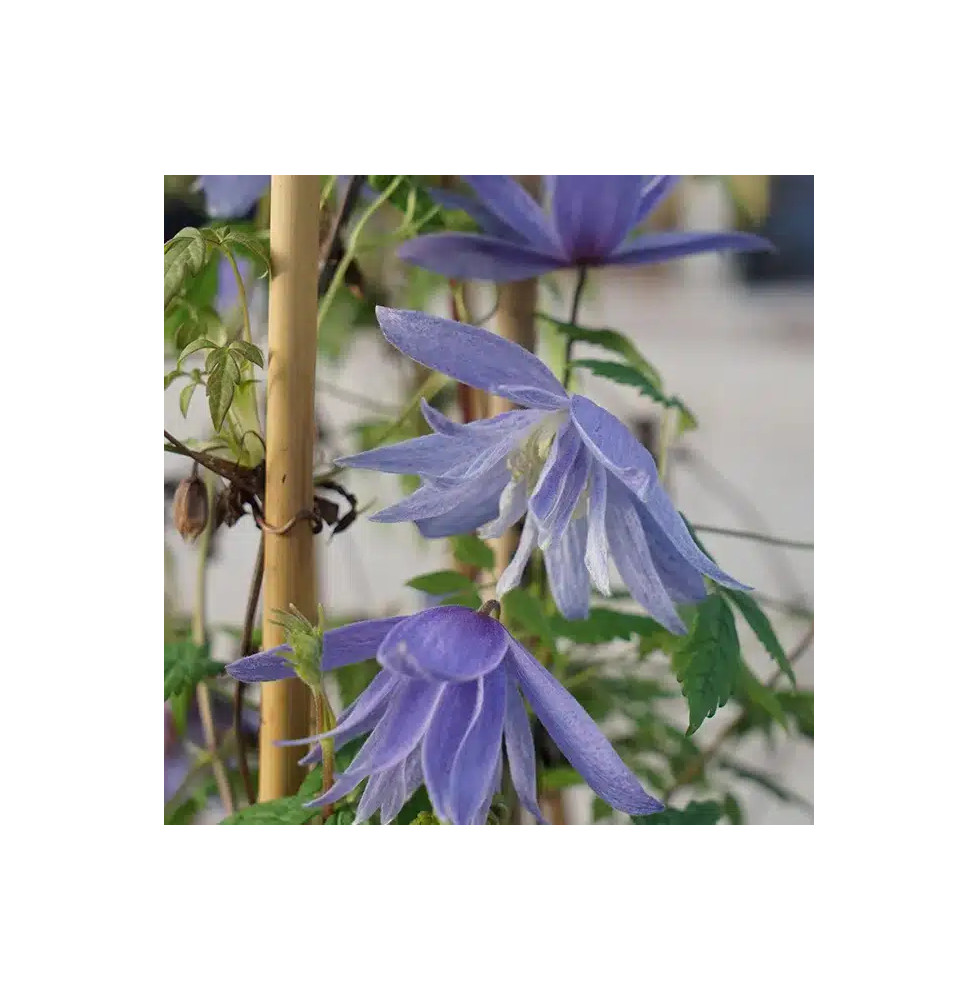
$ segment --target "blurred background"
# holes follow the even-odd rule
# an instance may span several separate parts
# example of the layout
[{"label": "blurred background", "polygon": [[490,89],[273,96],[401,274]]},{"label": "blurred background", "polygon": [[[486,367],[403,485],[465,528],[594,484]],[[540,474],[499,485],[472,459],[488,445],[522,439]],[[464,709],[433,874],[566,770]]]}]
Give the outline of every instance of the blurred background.
[{"label": "blurred background", "polygon": [[[813,176],[687,177],[650,220],[653,227],[692,229],[754,229],[776,244],[779,254],[714,254],[646,267],[597,269],[588,281],[579,317],[581,324],[626,332],[698,418],[699,426],[683,436],[671,453],[665,479],[676,504],[692,523],[813,542]],[[370,446],[370,436],[396,416],[418,385],[415,367],[389,349],[372,319],[375,302],[451,316],[451,295],[446,281],[400,263],[388,249],[358,255],[352,287],[344,288],[319,331],[317,468],[326,467],[331,457]],[[412,525],[376,524],[361,516],[348,531],[317,541],[319,597],[332,617],[348,620],[411,611],[423,607],[422,596],[402,585],[411,576],[452,565],[447,542],[422,540]],[[800,688],[813,687],[813,552],[718,534],[700,534],[720,566],[754,587],[794,664]],[[748,734],[731,746],[732,766],[718,780],[738,798],[745,822],[756,824],[813,823],[813,743],[775,729]],[[221,528],[213,537],[205,590],[212,654],[218,660],[234,659],[259,538],[247,517],[232,528]],[[173,527],[170,505],[177,482],[189,473],[190,460],[168,453],[164,459],[167,636],[184,634],[198,579],[197,547],[184,542]],[[624,420],[655,453],[659,428],[654,403],[631,390],[581,371],[578,388]],[[179,733],[168,708],[165,726],[165,796],[186,793],[191,767],[184,741],[193,739],[196,712],[191,705],[185,731]],[[165,237],[186,225],[206,225],[193,177],[165,178]],[[205,398],[198,392],[184,417],[179,406],[180,384],[165,390],[164,427],[181,440],[204,439],[211,433]],[[403,494],[397,477],[353,470],[342,479],[363,505],[378,510]],[[574,275],[562,273],[539,281],[539,310],[566,318]],[[563,792],[567,823],[591,822],[593,795],[580,784]],[[491,312],[495,298],[493,286],[475,282],[466,292],[474,323]],[[775,668],[749,629],[740,628],[742,649],[763,679]],[[266,290],[255,280],[251,297],[255,342],[264,344]],[[732,703],[705,722],[696,739],[707,744],[738,711]],[[537,353],[557,368],[559,345],[542,336]],[[202,804],[195,821],[209,821],[222,815],[216,802]],[[217,699],[217,725],[229,726],[229,706]],[[685,726],[685,704],[664,706]],[[450,397],[441,406],[458,419],[457,405]],[[392,227],[379,212],[376,231]],[[250,708],[246,720],[253,728],[258,715]]]}]

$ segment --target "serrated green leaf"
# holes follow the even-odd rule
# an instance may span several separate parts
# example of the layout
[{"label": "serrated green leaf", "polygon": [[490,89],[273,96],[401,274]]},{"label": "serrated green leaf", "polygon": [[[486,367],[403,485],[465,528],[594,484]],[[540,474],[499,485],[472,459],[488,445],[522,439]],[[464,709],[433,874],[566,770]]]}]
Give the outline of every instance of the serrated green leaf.
[{"label": "serrated green leaf", "polygon": [[639,825],[716,825],[724,815],[724,808],[720,803],[712,801],[690,802],[685,808],[681,809],[668,808],[661,812],[643,816],[631,816],[632,822]]},{"label": "serrated green leaf", "polygon": [[230,350],[234,351],[240,354],[249,361],[260,368],[264,368],[264,358],[260,349],[253,344],[246,341],[238,340],[230,343]]},{"label": "serrated green leaf", "polygon": [[503,596],[501,603],[503,614],[507,621],[514,621],[533,636],[538,638],[552,649],[555,645],[554,632],[551,621],[538,597],[526,590],[516,589],[510,591]]},{"label": "serrated green leaf", "polygon": [[188,413],[190,404],[195,390],[199,382],[197,381],[192,381],[181,390],[179,398],[179,407],[182,415],[185,419]]},{"label": "serrated green leaf", "polygon": [[314,798],[322,786],[322,767],[316,767],[304,779],[297,794],[268,802],[256,803],[229,816],[222,820],[222,825],[302,825],[317,815],[317,811],[304,804]]},{"label": "serrated green leaf", "polygon": [[575,359],[571,364],[576,367],[583,367],[602,377],[608,378],[616,383],[636,388],[642,394],[652,399],[667,408],[676,409],[680,415],[679,431],[695,428],[698,424],[694,415],[677,396],[666,396],[659,387],[654,384],[645,373],[633,367],[615,362],[592,359]]},{"label": "serrated green leaf", "polygon": [[672,665],[689,707],[689,735],[696,731],[705,719],[713,716],[718,708],[723,706],[731,695],[740,670],[741,660],[738,638],[732,612],[721,595],[714,593],[698,605],[693,629],[675,652]]},{"label": "serrated green leaf", "polygon": [[645,616],[617,611],[610,608],[594,607],[586,620],[567,620],[557,616],[551,616],[550,623],[553,631],[556,635],[567,638],[578,644],[603,644],[618,639],[629,639],[636,635],[661,640],[665,644],[664,649],[681,641],[670,633],[654,620]]},{"label": "serrated green leaf", "polygon": [[262,237],[254,233],[248,233],[233,229],[224,236],[223,242],[224,246],[232,246],[243,251],[248,255],[258,259],[264,264],[267,274],[271,275],[272,266],[267,237]]},{"label": "serrated green leaf", "polygon": [[452,538],[452,547],[455,558],[462,563],[484,569],[493,569],[495,558],[492,549],[481,539],[474,535],[460,535]]},{"label": "serrated green leaf", "polygon": [[186,373],[176,369],[166,373],[164,377],[164,391],[177,379],[181,377],[189,377]]},{"label": "serrated green leaf", "polygon": [[794,686],[798,685],[790,662],[766,614],[750,594],[723,587],[721,593],[736,606],[765,649]]},{"label": "serrated green leaf", "polygon": [[662,389],[661,375],[655,367],[649,363],[628,337],[618,331],[607,328],[598,329],[585,327],[560,321],[543,313],[536,313],[537,317],[549,323],[562,335],[570,338],[575,342],[587,342],[604,348],[620,355],[646,376],[649,381],[658,389]]},{"label": "serrated green leaf", "polygon": [[213,660],[210,656],[208,648],[187,640],[168,642],[164,643],[164,700],[174,699],[193,689],[201,681],[207,678],[220,675],[224,670],[224,664]]},{"label": "serrated green leaf", "polygon": [[186,279],[200,272],[204,266],[207,258],[207,245],[200,231],[191,227],[185,227],[164,246],[164,308],[177,295]]},{"label": "serrated green leaf", "polygon": [[182,365],[183,361],[188,357],[201,350],[214,350],[219,349],[219,345],[205,337],[201,337],[194,340],[181,351],[178,360],[178,365]]},{"label": "serrated green leaf", "polygon": [[211,367],[207,382],[206,391],[213,425],[216,432],[220,431],[232,403],[236,386],[241,378],[239,367],[232,354],[225,350],[220,352],[213,352],[208,359],[209,363],[212,357],[217,359]]},{"label": "serrated green leaf", "polygon": [[440,595],[459,593],[477,593],[474,583],[467,577],[457,571],[443,570],[420,575],[406,581],[406,586],[429,594]]}]

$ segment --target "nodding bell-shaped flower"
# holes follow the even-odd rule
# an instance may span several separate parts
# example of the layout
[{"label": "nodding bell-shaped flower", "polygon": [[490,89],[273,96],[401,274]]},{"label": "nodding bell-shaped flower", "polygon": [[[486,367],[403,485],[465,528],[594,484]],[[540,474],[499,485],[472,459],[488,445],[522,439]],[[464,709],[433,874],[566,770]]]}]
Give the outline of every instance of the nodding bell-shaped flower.
[{"label": "nodding bell-shaped flower", "polygon": [[496,537],[524,518],[518,550],[498,581],[497,597],[517,586],[534,547],[542,549],[553,594],[560,613],[570,619],[588,616],[591,580],[602,594],[610,594],[609,564],[612,559],[634,599],[663,626],[679,635],[687,631],[674,605],[700,601],[707,595],[703,575],[730,587],[749,590],[724,572],[699,548],[662,486],[652,456],[616,417],[583,395],[568,394],[543,362],[525,349],[483,329],[411,311],[378,307],[377,314],[384,336],[406,356],[458,380],[526,407],[483,420],[457,425],[423,402],[422,406],[432,434],[336,460],[340,465],[422,476],[422,486],[410,496],[371,516],[381,522],[414,521],[425,537],[444,537],[478,530],[483,537]]},{"label": "nodding bell-shaped flower", "polygon": [[464,176],[476,198],[452,191],[433,190],[429,193],[445,208],[464,210],[483,230],[482,234],[448,232],[422,236],[406,242],[398,251],[401,259],[450,278],[513,282],[568,267],[649,264],[705,252],[773,250],[772,243],[756,235],[737,232],[657,232],[630,237],[630,233],[666,196],[681,178],[673,175],[637,176],[560,176],[544,178],[544,208],[514,179],[507,176]]},{"label": "nodding bell-shaped flower", "polygon": [[[367,780],[357,811],[357,823],[366,820],[379,809],[382,822],[389,823],[423,782],[439,819],[458,825],[485,823],[493,796],[501,788],[503,747],[520,804],[542,821],[537,800],[534,746],[524,696],[565,756],[600,798],[618,810],[634,815],[660,811],[664,806],[645,791],[586,712],[562,686],[489,612],[499,607],[493,600],[478,612],[459,606],[434,607],[409,616],[363,621],[324,633],[321,669],[327,671],[375,656],[382,668],[367,688],[339,717],[335,729],[287,744],[317,744],[303,762],[321,760],[320,739],[333,738],[336,748],[365,733],[370,734],[354,759],[327,793],[307,803],[311,807],[338,801]],[[273,681],[294,675],[285,657],[289,647],[279,647],[228,664],[227,671],[241,681]]]}]

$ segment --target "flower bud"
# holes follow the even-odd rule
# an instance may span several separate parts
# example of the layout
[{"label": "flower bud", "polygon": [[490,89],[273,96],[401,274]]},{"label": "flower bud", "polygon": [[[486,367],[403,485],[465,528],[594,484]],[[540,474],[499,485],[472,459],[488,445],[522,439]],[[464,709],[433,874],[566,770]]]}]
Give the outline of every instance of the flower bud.
[{"label": "flower bud", "polygon": [[208,523],[208,496],[206,486],[194,473],[190,478],[182,480],[175,491],[173,508],[174,524],[185,541],[193,541],[202,533]]}]

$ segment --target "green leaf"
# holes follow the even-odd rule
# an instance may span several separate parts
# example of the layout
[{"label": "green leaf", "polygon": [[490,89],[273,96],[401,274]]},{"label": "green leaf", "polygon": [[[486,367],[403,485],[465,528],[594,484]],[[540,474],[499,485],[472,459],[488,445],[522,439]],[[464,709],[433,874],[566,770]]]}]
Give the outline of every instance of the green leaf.
[{"label": "green leaf", "polygon": [[189,377],[186,373],[177,369],[171,371],[166,373],[164,377],[164,391],[177,379],[181,377]]},{"label": "green leaf", "polygon": [[714,801],[690,802],[683,810],[668,808],[661,812],[643,816],[631,816],[632,822],[641,825],[716,825],[724,815],[724,808],[722,804]]},{"label": "green leaf", "polygon": [[788,727],[786,713],[776,693],[761,683],[745,663],[741,662],[741,671],[737,682],[738,696],[741,700],[746,700],[759,708],[780,724],[786,731]]},{"label": "green leaf", "polygon": [[790,680],[793,685],[797,686],[796,678],[789,660],[766,614],[749,593],[721,587],[721,592],[731,603],[735,605],[766,650],[781,670]]},{"label": "green leaf", "polygon": [[240,370],[230,351],[213,352],[208,359],[217,358],[210,369],[206,390],[213,425],[216,432],[220,431],[232,403],[236,386],[240,380]]},{"label": "green leaf", "polygon": [[207,646],[201,646],[189,640],[183,640],[164,643],[164,699],[178,698],[195,687],[197,683],[207,678],[220,675],[224,670],[224,664],[211,659]]},{"label": "green leaf", "polygon": [[212,350],[219,349],[219,345],[207,338],[202,337],[194,340],[183,349],[178,358],[178,365],[181,365],[186,358],[199,351],[205,349]]},{"label": "green leaf", "polygon": [[[443,227],[440,217],[442,210],[425,189],[427,181],[425,177],[407,175],[394,190],[388,199],[389,203],[404,213],[408,211],[412,189],[414,193],[415,205],[413,219],[416,224],[423,219],[427,220],[424,225],[416,229],[418,233],[440,231]],[[376,191],[383,192],[395,179],[396,175],[368,175],[367,184]]]},{"label": "green leaf", "polygon": [[786,713],[795,720],[800,732],[809,739],[814,739],[814,701],[813,690],[798,690],[794,691],[784,691],[777,693]]},{"label": "green leaf", "polygon": [[260,368],[264,368],[264,358],[260,349],[253,344],[242,340],[237,340],[230,343],[230,350],[234,351],[240,354],[249,361]]},{"label": "green leaf", "polygon": [[255,233],[232,229],[223,236],[223,246],[231,246],[242,251],[248,255],[261,261],[264,265],[267,273],[271,276],[272,266],[267,237],[260,236]]},{"label": "green leaf", "polygon": [[473,610],[479,610],[484,602],[481,599],[476,590],[458,593],[452,593],[444,597],[439,603],[442,606],[463,606],[468,607]]},{"label": "green leaf", "polygon": [[576,770],[570,767],[560,767],[541,771],[539,778],[539,786],[542,791],[555,791],[582,784],[584,780]]},{"label": "green leaf", "polygon": [[438,819],[431,812],[423,811],[418,814],[408,825],[441,825]]},{"label": "green leaf", "polygon": [[677,396],[666,396],[663,391],[652,382],[646,374],[636,368],[615,362],[592,359],[575,359],[571,364],[576,367],[584,367],[596,374],[620,384],[637,388],[639,392],[666,407],[677,409],[680,415],[679,431],[695,428],[698,424],[694,415]]},{"label": "green leaf", "polygon": [[519,624],[533,636],[538,638],[552,649],[556,645],[551,620],[546,613],[540,599],[527,590],[515,589],[505,594],[501,601],[504,618]]},{"label": "green leaf", "polygon": [[489,545],[475,535],[463,535],[452,538],[452,547],[455,558],[462,563],[484,569],[492,569],[495,561],[494,553]]},{"label": "green leaf", "polygon": [[559,333],[575,342],[587,342],[604,348],[620,355],[646,376],[649,381],[658,389],[662,389],[661,375],[644,357],[629,338],[616,330],[605,328],[598,329],[584,327],[560,321],[543,313],[537,313],[536,316],[552,324]]},{"label": "green leaf", "polygon": [[308,807],[303,804],[314,798],[322,786],[322,769],[318,765],[304,779],[297,794],[266,802],[254,804],[227,817],[221,821],[223,825],[302,825],[317,815],[317,811]]},{"label": "green leaf", "polygon": [[553,632],[578,644],[602,644],[618,639],[629,639],[636,635],[662,640],[666,648],[679,642],[679,637],[674,636],[651,618],[636,614],[620,612],[610,608],[594,607],[587,619],[570,621],[557,616],[552,616],[550,622]]},{"label": "green leaf", "polygon": [[720,594],[712,594],[698,605],[693,628],[674,655],[672,665],[689,707],[689,722],[688,735],[696,731],[705,719],[714,715],[717,709],[725,704],[730,696],[740,671],[741,660],[739,644],[732,612]]},{"label": "green leaf", "polygon": [[207,245],[200,231],[191,227],[185,227],[164,246],[164,308],[173,299],[180,290],[185,280],[201,271],[207,259]]},{"label": "green leaf", "polygon": [[186,418],[194,391],[199,383],[194,381],[183,388],[180,393],[179,400],[179,406],[182,415]]},{"label": "green leaf", "polygon": [[460,572],[445,570],[420,575],[405,582],[407,586],[432,595],[443,595],[459,593],[478,594],[474,583]]}]

